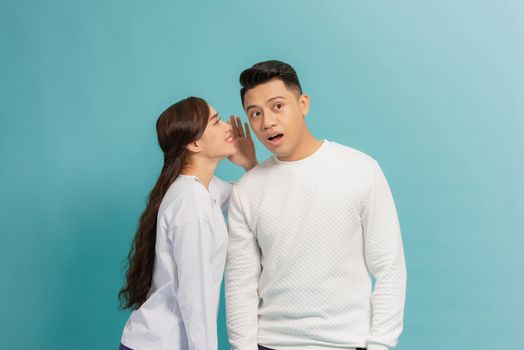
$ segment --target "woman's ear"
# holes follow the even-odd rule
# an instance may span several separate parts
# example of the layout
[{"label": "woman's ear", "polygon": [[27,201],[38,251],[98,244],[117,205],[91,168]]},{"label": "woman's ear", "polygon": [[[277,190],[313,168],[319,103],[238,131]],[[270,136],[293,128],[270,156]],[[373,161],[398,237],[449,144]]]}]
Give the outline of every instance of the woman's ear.
[{"label": "woman's ear", "polygon": [[190,143],[185,147],[191,152],[194,153],[199,153],[201,151],[201,147],[198,141],[194,141]]}]

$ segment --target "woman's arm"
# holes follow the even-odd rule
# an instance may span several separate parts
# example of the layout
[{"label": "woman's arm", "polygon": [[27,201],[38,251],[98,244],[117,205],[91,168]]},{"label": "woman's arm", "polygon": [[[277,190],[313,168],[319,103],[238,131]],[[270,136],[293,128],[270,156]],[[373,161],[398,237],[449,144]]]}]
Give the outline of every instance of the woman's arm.
[{"label": "woman's arm", "polygon": [[211,245],[213,241],[211,228],[207,220],[203,218],[195,218],[173,226],[172,231],[174,260],[177,268],[178,280],[177,297],[182,315],[190,350],[217,350],[216,301],[218,297],[215,293],[213,285],[213,271],[210,262]]}]

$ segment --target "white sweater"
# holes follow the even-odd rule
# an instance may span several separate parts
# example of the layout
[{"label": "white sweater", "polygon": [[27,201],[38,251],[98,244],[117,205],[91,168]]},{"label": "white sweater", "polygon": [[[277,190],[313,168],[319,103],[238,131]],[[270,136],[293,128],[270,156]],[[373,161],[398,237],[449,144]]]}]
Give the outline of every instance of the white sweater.
[{"label": "white sweater", "polygon": [[[370,350],[394,347],[402,330],[406,280],[406,272],[402,242],[396,210],[388,184],[377,162],[370,157],[354,149],[333,142],[325,141],[318,151],[303,160],[283,162],[273,156],[244,175],[234,187],[229,204],[229,244],[225,278],[226,290],[227,323],[230,343],[233,350],[255,350],[258,344],[279,350],[296,349],[345,349],[365,346]],[[371,275],[377,279],[373,291]]]}]

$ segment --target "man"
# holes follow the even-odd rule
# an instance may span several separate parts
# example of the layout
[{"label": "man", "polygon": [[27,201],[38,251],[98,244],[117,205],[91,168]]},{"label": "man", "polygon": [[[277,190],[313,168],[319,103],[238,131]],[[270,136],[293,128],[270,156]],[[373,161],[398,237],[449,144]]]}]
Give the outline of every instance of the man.
[{"label": "man", "polygon": [[[402,329],[405,294],[406,272],[402,242],[395,206],[386,180],[377,162],[362,152],[327,140],[320,141],[311,134],[304,119],[309,110],[309,97],[303,93],[295,70],[288,64],[276,60],[255,64],[240,75],[242,103],[252,129],[262,144],[272,152],[273,156],[244,175],[232,190],[229,211],[229,245],[226,272],[226,296],[228,332],[231,346],[233,350],[277,349],[354,349],[383,350],[395,346]],[[377,279],[373,291],[371,275]]]}]

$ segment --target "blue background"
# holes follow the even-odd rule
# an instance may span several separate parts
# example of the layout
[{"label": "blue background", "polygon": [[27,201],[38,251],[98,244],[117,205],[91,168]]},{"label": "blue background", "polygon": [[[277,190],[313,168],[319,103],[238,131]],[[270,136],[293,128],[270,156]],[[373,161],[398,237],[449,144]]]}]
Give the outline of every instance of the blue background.
[{"label": "blue background", "polygon": [[[394,193],[401,221],[408,268],[408,285],[404,332],[397,348],[403,350],[516,348],[524,326],[523,238],[524,190],[524,2],[503,0],[481,1],[297,1],[26,1],[2,0],[0,7],[0,232],[0,349],[116,349],[128,312],[119,311],[116,296],[122,282],[123,263],[148,193],[160,170],[162,157],[156,142],[154,123],[162,109],[188,95],[204,96],[225,118],[232,113],[244,116],[239,100],[238,74],[260,60],[279,59],[294,65],[313,104],[307,122],[315,135],[363,150],[380,161]],[[218,168],[218,176],[236,180],[242,171],[225,162]],[[223,308],[219,316],[220,349],[228,349]],[[257,143],[260,161],[269,154]]]}]

